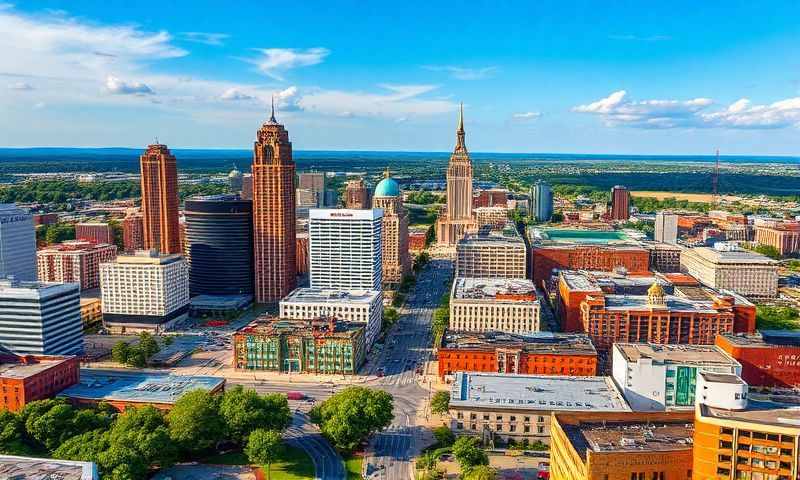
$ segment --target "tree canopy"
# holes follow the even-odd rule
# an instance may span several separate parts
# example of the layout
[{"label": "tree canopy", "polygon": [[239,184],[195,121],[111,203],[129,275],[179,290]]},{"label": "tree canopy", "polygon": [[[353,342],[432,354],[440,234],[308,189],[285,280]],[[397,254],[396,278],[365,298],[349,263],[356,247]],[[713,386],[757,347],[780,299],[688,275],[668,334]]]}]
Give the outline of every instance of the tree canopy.
[{"label": "tree canopy", "polygon": [[443,391],[437,391],[432,397],[430,403],[431,412],[435,414],[446,414],[449,410],[449,404],[450,396],[449,392]]},{"label": "tree canopy", "polygon": [[225,392],[220,403],[219,412],[226,426],[228,438],[240,444],[244,444],[252,432],[259,429],[270,430],[284,430],[291,422],[291,414],[286,396],[281,394],[272,394],[263,396],[251,389],[246,390],[240,385]]},{"label": "tree canopy", "polygon": [[219,411],[220,400],[219,396],[211,394],[206,390],[199,389],[188,392],[179,398],[167,415],[170,437],[185,450],[192,453],[198,453],[211,450],[224,436],[226,427],[223,419]]},{"label": "tree canopy", "polygon": [[392,396],[386,392],[362,387],[354,386],[345,389],[335,394],[313,410],[312,417],[320,426],[322,432],[336,448],[345,451],[352,451],[372,434],[390,425],[394,417]]},{"label": "tree canopy", "polygon": [[459,436],[453,445],[452,451],[463,472],[469,470],[473,467],[481,465],[488,465],[488,457],[485,451],[480,447],[478,438],[469,436]]},{"label": "tree canopy", "polygon": [[282,438],[278,431],[259,428],[251,432],[247,439],[247,443],[245,449],[245,453],[252,464],[267,465],[267,472],[268,478],[271,478],[271,464],[280,458],[283,448]]}]

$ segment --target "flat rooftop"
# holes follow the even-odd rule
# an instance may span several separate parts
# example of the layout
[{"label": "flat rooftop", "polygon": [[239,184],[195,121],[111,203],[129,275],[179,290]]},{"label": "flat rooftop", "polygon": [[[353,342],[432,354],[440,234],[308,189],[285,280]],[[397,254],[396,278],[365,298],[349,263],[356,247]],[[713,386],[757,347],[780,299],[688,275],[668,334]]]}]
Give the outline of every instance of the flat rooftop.
[{"label": "flat rooftop", "polygon": [[0,479],[15,480],[95,480],[99,478],[96,465],[92,462],[87,462],[28,457],[0,455]]},{"label": "flat rooftop", "polygon": [[351,290],[324,288],[297,288],[284,298],[280,303],[323,303],[338,304],[361,303],[369,304],[382,295],[382,292],[375,290]]},{"label": "flat rooftop", "polygon": [[[664,295],[666,310],[678,312],[709,313],[715,313],[718,311],[713,308],[713,301],[695,300],[680,297],[673,295]],[[606,310],[645,310],[649,309],[648,298],[646,295],[605,295],[605,306]]]},{"label": "flat rooftop", "polygon": [[514,375],[458,372],[451,388],[450,403],[451,408],[473,408],[526,410],[616,412],[631,410],[610,377],[584,377],[533,375]]},{"label": "flat rooftop", "polygon": [[457,299],[472,300],[479,300],[494,299],[519,302],[525,301],[530,302],[536,301],[535,287],[532,281],[527,279],[474,278],[460,277],[455,280],[453,292],[454,292],[453,298]]},{"label": "flat rooftop", "polygon": [[682,251],[682,255],[695,255],[702,259],[718,264],[724,264],[737,265],[741,264],[762,265],[772,265],[777,266],[778,262],[760,254],[745,250],[719,250],[708,247],[697,247]]},{"label": "flat rooftop", "polygon": [[698,372],[703,378],[705,380],[709,382],[728,384],[735,385],[746,385],[744,381],[737,375],[733,374],[708,372],[704,371]]},{"label": "flat rooftop", "polygon": [[57,395],[61,397],[101,401],[112,401],[142,403],[169,404],[174,404],[180,396],[189,391],[197,389],[213,391],[224,386],[225,378],[206,376],[181,376],[158,372],[102,370],[96,369],[81,369],[79,383],[68,388]]},{"label": "flat rooftop", "polygon": [[509,224],[500,230],[495,230],[486,228],[482,228],[478,233],[474,233],[468,234],[458,242],[457,246],[506,246],[525,247],[525,242],[519,234],[514,226]]},{"label": "flat rooftop", "polygon": [[191,307],[199,309],[226,309],[231,310],[244,308],[252,303],[253,299],[253,295],[198,295],[191,298]]},{"label": "flat rooftop", "polygon": [[608,421],[593,423],[589,422],[578,425],[563,425],[563,429],[576,451],[584,458],[587,451],[598,453],[625,452],[659,452],[692,449],[694,427],[693,423],[684,421],[666,422],[618,422]]},{"label": "flat rooftop", "polygon": [[663,277],[650,274],[642,275],[599,271],[577,270],[561,270],[559,273],[571,291],[594,292],[602,290],[609,293],[614,292],[618,289],[624,290],[635,289],[645,291],[656,282],[669,293],[673,290],[671,282]]},{"label": "flat rooftop", "polygon": [[167,264],[179,261],[183,259],[183,256],[179,254],[160,254],[154,250],[138,250],[132,255],[118,255],[116,258],[116,263],[121,264],[151,264],[158,265]]},{"label": "flat rooftop", "polygon": [[36,356],[35,359],[27,363],[20,361],[8,361],[11,357],[5,358],[0,359],[0,378],[24,379],[45,371],[60,364],[75,358],[71,356],[60,357],[56,356],[49,357],[45,356]]},{"label": "flat rooftop", "polygon": [[532,227],[528,230],[528,235],[530,240],[533,245],[545,247],[552,246],[587,245],[618,246],[641,248],[640,243],[625,231],[615,230],[580,229],[550,228]]},{"label": "flat rooftop", "polygon": [[701,412],[702,416],[707,417],[762,424],[784,427],[795,428],[800,432],[800,405],[765,401],[757,401],[749,400],[746,410],[729,410],[711,407],[704,404],[700,405]]},{"label": "flat rooftop", "polygon": [[447,349],[480,350],[490,352],[498,348],[509,349],[518,349],[530,354],[571,355],[596,355],[596,350],[588,336],[581,334],[572,334],[543,332],[527,335],[499,332],[465,332],[449,331],[443,336],[441,347]]},{"label": "flat rooftop", "polygon": [[637,362],[642,359],[649,359],[664,364],[672,364],[706,366],[727,366],[734,367],[740,365],[737,361],[730,357],[717,347],[710,345],[669,345],[646,343],[614,343],[613,348],[619,351],[626,360],[632,362]]},{"label": "flat rooftop", "polygon": [[283,334],[303,337],[326,338],[337,338],[348,339],[352,337],[360,330],[364,330],[364,324],[360,323],[337,320],[333,317],[312,319],[288,319],[264,315],[237,331],[236,335],[253,335],[274,336]]},{"label": "flat rooftop", "polygon": [[800,331],[784,330],[763,330],[752,335],[727,333],[723,335],[725,339],[738,347],[763,348],[767,348],[775,346],[789,346],[800,347]]}]

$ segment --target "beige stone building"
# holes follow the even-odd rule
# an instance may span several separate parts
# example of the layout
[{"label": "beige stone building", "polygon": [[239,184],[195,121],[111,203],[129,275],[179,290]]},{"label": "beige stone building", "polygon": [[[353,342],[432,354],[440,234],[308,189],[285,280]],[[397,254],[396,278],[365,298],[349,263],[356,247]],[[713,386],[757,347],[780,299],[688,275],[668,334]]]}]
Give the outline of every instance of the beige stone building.
[{"label": "beige stone building", "polygon": [[524,241],[513,226],[509,224],[501,230],[492,230],[487,227],[482,228],[480,232],[468,235],[457,243],[456,250],[456,277],[490,278],[526,278],[526,258],[527,250]]},{"label": "beige stone building", "polygon": [[465,142],[465,133],[463,121],[463,104],[459,116],[457,132],[457,142],[450,159],[446,175],[447,189],[447,203],[436,223],[436,229],[437,243],[441,246],[453,246],[468,232],[473,231],[477,228],[472,208],[473,196],[473,169],[468,151]]},{"label": "beige stone building", "polygon": [[384,287],[394,288],[401,282],[404,276],[411,272],[411,258],[409,253],[408,226],[409,221],[407,212],[403,205],[403,198],[397,181],[391,178],[387,168],[385,178],[376,186],[373,198],[373,208],[379,208],[383,210],[382,242],[382,255],[383,283]]},{"label": "beige stone building", "polygon": [[532,333],[540,331],[540,306],[533,283],[527,279],[456,278],[453,284],[450,303],[450,329],[454,331],[480,332],[495,331],[510,333]]},{"label": "beige stone building", "polygon": [[778,262],[760,254],[736,249],[719,249],[704,247],[685,249],[681,254],[680,261],[682,271],[691,275],[696,278],[702,283],[713,288],[729,290],[744,296],[762,298],[769,298],[777,296],[778,280]]},{"label": "beige stone building", "polygon": [[509,210],[506,206],[492,206],[488,207],[479,207],[474,210],[477,224],[479,226],[489,225],[493,228],[502,228],[509,220],[508,218]]}]

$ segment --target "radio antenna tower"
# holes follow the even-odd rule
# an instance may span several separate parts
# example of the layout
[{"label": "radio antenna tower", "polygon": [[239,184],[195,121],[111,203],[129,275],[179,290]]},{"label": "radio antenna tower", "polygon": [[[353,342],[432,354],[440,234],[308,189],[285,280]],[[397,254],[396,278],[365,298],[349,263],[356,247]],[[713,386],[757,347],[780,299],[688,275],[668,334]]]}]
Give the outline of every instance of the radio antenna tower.
[{"label": "radio antenna tower", "polygon": [[716,158],[715,167],[712,176],[712,191],[714,203],[719,203],[718,181],[719,179],[719,148],[716,151]]}]

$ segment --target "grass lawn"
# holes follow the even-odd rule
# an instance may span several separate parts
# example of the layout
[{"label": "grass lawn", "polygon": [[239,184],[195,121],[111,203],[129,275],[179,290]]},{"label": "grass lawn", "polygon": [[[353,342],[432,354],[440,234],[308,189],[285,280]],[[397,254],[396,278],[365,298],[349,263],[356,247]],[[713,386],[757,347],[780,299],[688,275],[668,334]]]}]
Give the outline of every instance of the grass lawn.
[{"label": "grass lawn", "polygon": [[[311,460],[302,449],[296,448],[285,444],[285,449],[280,461],[272,464],[271,469],[271,480],[308,480],[314,478],[314,466]],[[216,455],[207,458],[202,462],[208,464],[235,465],[245,465],[249,464],[246,455],[241,452],[232,452],[224,454]],[[262,468],[266,479],[266,467]],[[360,471],[357,478],[360,478]]]},{"label": "grass lawn", "polygon": [[361,479],[362,471],[363,460],[363,456],[355,455],[351,454],[344,457],[346,471],[348,480],[354,480]]}]

